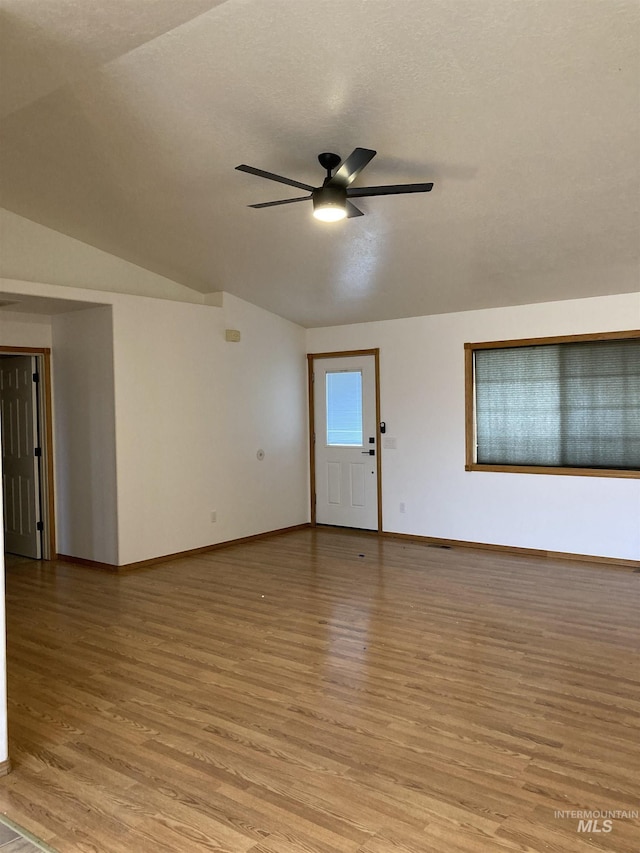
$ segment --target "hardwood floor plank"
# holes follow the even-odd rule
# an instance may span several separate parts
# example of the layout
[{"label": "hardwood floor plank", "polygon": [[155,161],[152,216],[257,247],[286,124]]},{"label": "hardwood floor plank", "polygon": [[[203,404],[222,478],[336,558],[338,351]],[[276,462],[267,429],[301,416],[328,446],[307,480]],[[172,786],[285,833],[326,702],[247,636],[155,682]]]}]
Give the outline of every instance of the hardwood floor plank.
[{"label": "hardwood floor plank", "polygon": [[[7,606],[10,748],[14,770],[0,781],[0,809],[62,853],[440,853],[637,853],[640,821],[632,815],[640,797],[640,606],[640,576],[624,568],[452,548],[447,550],[350,531],[311,528],[234,546],[120,576],[69,564],[20,561],[7,566]],[[554,816],[557,810],[625,810],[609,833],[578,831],[578,821]]]},{"label": "hardwood floor plank", "polygon": [[599,831],[595,833],[579,831],[579,819],[554,819],[553,812],[540,814],[537,812],[529,817],[509,817],[497,833],[500,838],[536,851],[545,849],[553,853],[594,853],[594,851],[615,851],[615,853],[637,853],[640,828],[637,822],[623,820],[613,821],[612,832],[602,834],[603,821],[599,822]]}]

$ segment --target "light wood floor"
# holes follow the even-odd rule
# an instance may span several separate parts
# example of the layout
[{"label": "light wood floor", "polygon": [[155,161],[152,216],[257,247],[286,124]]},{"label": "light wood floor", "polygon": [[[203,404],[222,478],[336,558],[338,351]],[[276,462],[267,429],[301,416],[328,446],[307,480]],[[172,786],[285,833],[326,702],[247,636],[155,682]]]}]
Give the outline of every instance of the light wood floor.
[{"label": "light wood floor", "polygon": [[15,770],[0,782],[0,810],[63,853],[249,853],[595,853],[636,853],[640,848],[640,820],[614,819],[611,832],[578,832],[578,818],[555,818],[555,810],[638,810],[640,788],[639,574],[626,569],[457,549],[448,550],[349,532],[303,530],[221,550],[120,577],[70,565],[10,561],[7,574],[10,747]]}]

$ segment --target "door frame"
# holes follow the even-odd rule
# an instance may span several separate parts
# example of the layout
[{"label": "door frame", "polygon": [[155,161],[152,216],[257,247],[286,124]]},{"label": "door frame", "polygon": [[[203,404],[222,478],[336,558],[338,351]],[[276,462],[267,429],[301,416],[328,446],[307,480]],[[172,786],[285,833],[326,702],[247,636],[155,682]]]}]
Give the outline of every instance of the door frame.
[{"label": "door frame", "polygon": [[43,526],[42,537],[42,560],[52,560],[56,558],[54,479],[53,446],[53,427],[51,381],[51,348],[8,346],[0,346],[0,355],[28,355],[37,357],[39,380],[37,392],[39,411],[40,445],[42,449],[40,481],[40,497]]},{"label": "door frame", "polygon": [[382,467],[380,418],[380,348],[376,348],[333,352],[307,353],[308,369],[309,430],[310,476],[310,504],[311,526],[316,528],[316,474],[315,451],[315,433],[314,429],[315,413],[314,370],[316,359],[323,359],[368,356],[374,356],[376,432],[376,465],[377,487],[377,531],[373,532],[381,533],[383,529],[382,520]]}]

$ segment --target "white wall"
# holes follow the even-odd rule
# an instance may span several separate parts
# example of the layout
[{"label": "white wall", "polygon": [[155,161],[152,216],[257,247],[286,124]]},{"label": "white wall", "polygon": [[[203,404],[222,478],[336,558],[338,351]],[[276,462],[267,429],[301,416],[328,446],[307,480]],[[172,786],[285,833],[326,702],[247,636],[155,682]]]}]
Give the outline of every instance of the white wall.
[{"label": "white wall", "polygon": [[[102,562],[125,564],[303,523],[309,519],[306,402],[305,331],[300,327],[225,293],[222,308],[12,280],[0,283],[0,291],[110,305],[53,316],[52,357],[54,388],[57,527],[59,552]],[[241,330],[241,343],[226,343],[223,330],[232,327]],[[266,451],[263,462],[255,458],[258,448]],[[211,523],[211,511],[217,512],[217,522]]]},{"label": "white wall", "polygon": [[[397,450],[383,450],[383,527],[387,531],[450,539],[628,559],[640,559],[640,480],[552,475],[527,475],[465,471],[464,386],[464,343],[532,337],[612,331],[636,328],[640,325],[640,293],[616,296],[308,330],[307,345],[309,353],[375,347],[381,348],[381,417],[387,424],[387,436],[397,437]],[[400,502],[406,502],[406,514],[399,513]]]},{"label": "white wall", "polygon": [[[226,385],[225,427],[228,440],[226,452],[232,479],[227,482],[221,514],[231,523],[229,539],[249,535],[256,529],[261,532],[309,521],[307,400],[306,339],[304,329],[251,304],[225,293],[223,307],[226,327],[241,331],[240,343],[225,343]],[[264,450],[264,460],[257,460],[257,450]]]},{"label": "white wall", "polygon": [[[0,589],[2,593],[0,597],[0,763],[8,760],[7,693],[6,660],[6,633],[5,610],[5,570],[3,530],[3,523],[0,527]],[[2,489],[0,489],[0,520],[3,516],[3,502]],[[2,480],[2,457],[0,453],[0,483]]]},{"label": "white wall", "polygon": [[18,346],[40,348],[50,348],[52,344],[51,317],[44,315],[28,314],[4,311],[0,310],[0,346]]},{"label": "white wall", "polygon": [[183,304],[170,305],[156,300],[129,298],[114,305],[114,363],[115,369],[120,563],[133,562],[206,545],[216,541],[219,528],[210,523],[210,511],[216,507],[224,463],[224,437],[222,411],[225,405],[223,380],[222,317],[219,309]]},{"label": "white wall", "polygon": [[[225,294],[223,309],[179,304],[131,298],[114,305],[114,343],[118,464],[119,560],[122,564],[199,547],[307,521],[305,432],[305,339],[303,329]],[[226,343],[223,330],[231,324],[242,332],[241,343]],[[265,449],[264,462],[257,461],[256,449]],[[218,521],[210,521],[214,510]]]},{"label": "white wall", "polygon": [[113,564],[118,562],[114,391],[112,308],[105,306],[57,315],[53,318],[52,359],[54,398],[54,448],[57,537],[57,550],[62,554]]}]

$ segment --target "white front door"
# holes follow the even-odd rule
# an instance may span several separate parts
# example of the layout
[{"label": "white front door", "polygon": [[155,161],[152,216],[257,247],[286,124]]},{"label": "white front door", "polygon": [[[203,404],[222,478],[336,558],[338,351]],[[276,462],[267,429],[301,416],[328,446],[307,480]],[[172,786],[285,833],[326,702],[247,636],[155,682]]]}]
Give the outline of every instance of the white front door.
[{"label": "white front door", "polygon": [[375,355],[313,358],[316,518],[316,523],[374,530],[378,530],[378,465]]},{"label": "white front door", "polygon": [[9,356],[0,358],[0,404],[1,408],[4,521],[4,548],[8,552],[37,559],[41,558],[40,507],[39,459],[36,455],[37,439],[37,388],[33,377],[36,370],[35,358],[31,356]]}]

